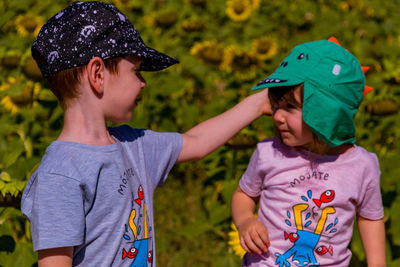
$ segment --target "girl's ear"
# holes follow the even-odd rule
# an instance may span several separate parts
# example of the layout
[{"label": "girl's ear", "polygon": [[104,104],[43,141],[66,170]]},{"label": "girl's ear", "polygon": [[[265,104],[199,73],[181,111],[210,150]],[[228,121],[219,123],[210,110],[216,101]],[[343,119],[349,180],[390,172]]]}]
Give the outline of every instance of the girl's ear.
[{"label": "girl's ear", "polygon": [[100,57],[93,57],[89,62],[87,66],[88,81],[94,93],[98,96],[102,96],[104,92],[104,89],[105,65],[103,61]]}]

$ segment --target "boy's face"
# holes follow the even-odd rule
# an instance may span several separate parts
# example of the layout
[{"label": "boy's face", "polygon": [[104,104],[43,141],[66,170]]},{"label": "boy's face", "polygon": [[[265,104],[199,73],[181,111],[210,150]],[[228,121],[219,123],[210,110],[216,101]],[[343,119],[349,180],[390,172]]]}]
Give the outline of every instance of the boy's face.
[{"label": "boy's face", "polygon": [[302,115],[302,109],[299,103],[301,103],[300,89],[296,88],[294,92],[294,97],[296,102],[287,101],[283,98],[274,105],[273,110],[273,120],[275,125],[279,131],[281,136],[281,139],[286,145],[294,147],[303,146],[307,146],[313,142],[313,135],[311,129],[304,123]]},{"label": "boy's face", "polygon": [[139,71],[142,60],[140,57],[128,56],[122,59],[118,64],[118,73],[113,74],[107,71],[106,72],[107,79],[106,79],[104,84],[105,90],[104,96],[106,100],[105,111],[105,119],[110,122],[119,123],[125,122],[131,120],[133,112],[141,98],[140,92],[146,85],[146,83]]}]

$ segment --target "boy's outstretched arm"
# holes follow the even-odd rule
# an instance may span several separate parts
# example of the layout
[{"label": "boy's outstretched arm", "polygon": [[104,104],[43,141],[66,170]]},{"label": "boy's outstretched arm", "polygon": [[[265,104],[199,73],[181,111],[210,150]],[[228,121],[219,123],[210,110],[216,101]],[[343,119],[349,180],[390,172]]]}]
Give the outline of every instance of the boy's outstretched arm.
[{"label": "boy's outstretched arm", "polygon": [[366,257],[368,267],[386,267],[385,244],[385,228],[384,224],[383,219],[379,220],[369,220],[361,217],[357,217],[358,226]]},{"label": "boy's outstretched arm", "polygon": [[183,142],[181,151],[176,163],[201,159],[209,154],[225,143],[238,132],[257,118],[263,115],[269,115],[272,113],[268,97],[268,88],[258,93],[251,95],[229,110],[217,116],[207,120],[197,125],[182,135]]},{"label": "boy's outstretched arm", "polygon": [[56,248],[40,250],[38,252],[38,267],[51,267],[55,266],[60,267],[72,267],[73,247],[59,247],[61,248]]},{"label": "boy's outstretched arm", "polygon": [[263,223],[257,220],[254,215],[258,199],[250,197],[239,188],[238,186],[233,195],[231,205],[232,216],[239,233],[240,244],[245,251],[252,253],[260,254],[267,251],[270,244],[268,235],[268,231]]}]

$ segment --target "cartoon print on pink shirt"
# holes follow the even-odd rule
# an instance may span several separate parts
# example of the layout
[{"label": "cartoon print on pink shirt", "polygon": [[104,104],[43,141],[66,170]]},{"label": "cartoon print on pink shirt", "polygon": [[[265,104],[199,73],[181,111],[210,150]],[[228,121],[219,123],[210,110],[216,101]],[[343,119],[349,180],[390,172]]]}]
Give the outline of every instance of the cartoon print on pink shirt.
[{"label": "cartoon print on pink shirt", "polygon": [[129,218],[128,224],[125,224],[125,233],[122,237],[129,242],[127,242],[129,246],[127,249],[123,248],[122,251],[122,258],[125,262],[125,260],[131,260],[132,262],[130,266],[133,267],[147,267],[152,266],[153,252],[149,246],[151,238],[148,233],[153,229],[148,226],[147,210],[146,203],[144,200],[144,195],[143,188],[140,184],[137,191],[137,198],[132,191],[132,209]]},{"label": "cartoon print on pink shirt", "polygon": [[[318,199],[312,197],[312,191],[308,189],[307,196],[301,196],[302,200],[311,204],[302,203],[292,206],[293,212],[293,217],[291,212],[287,210],[285,222],[289,227],[293,225],[291,221],[293,218],[297,231],[289,234],[284,230],[284,239],[290,241],[291,246],[284,254],[274,253],[277,258],[275,264],[281,267],[290,267],[292,263],[298,266],[320,266],[315,256],[314,252],[321,257],[325,257],[333,254],[333,246],[326,244],[321,244],[317,247],[320,242],[322,234],[327,235],[335,234],[337,231],[336,226],[338,222],[338,218],[335,219],[325,227],[325,226],[331,217],[330,215],[335,213],[336,211],[334,207],[327,205],[335,199],[335,190],[327,190],[322,193]],[[316,225],[315,230],[311,230],[314,218]]]}]

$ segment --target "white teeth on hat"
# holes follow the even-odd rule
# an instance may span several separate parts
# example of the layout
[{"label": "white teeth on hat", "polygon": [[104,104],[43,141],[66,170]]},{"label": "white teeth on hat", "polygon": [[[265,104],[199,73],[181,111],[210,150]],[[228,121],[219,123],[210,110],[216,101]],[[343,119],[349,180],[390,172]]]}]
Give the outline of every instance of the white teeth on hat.
[{"label": "white teeth on hat", "polygon": [[278,83],[282,83],[287,81],[288,80],[274,79],[266,78],[268,79],[265,79],[258,83],[257,86],[260,85],[265,84]]}]

